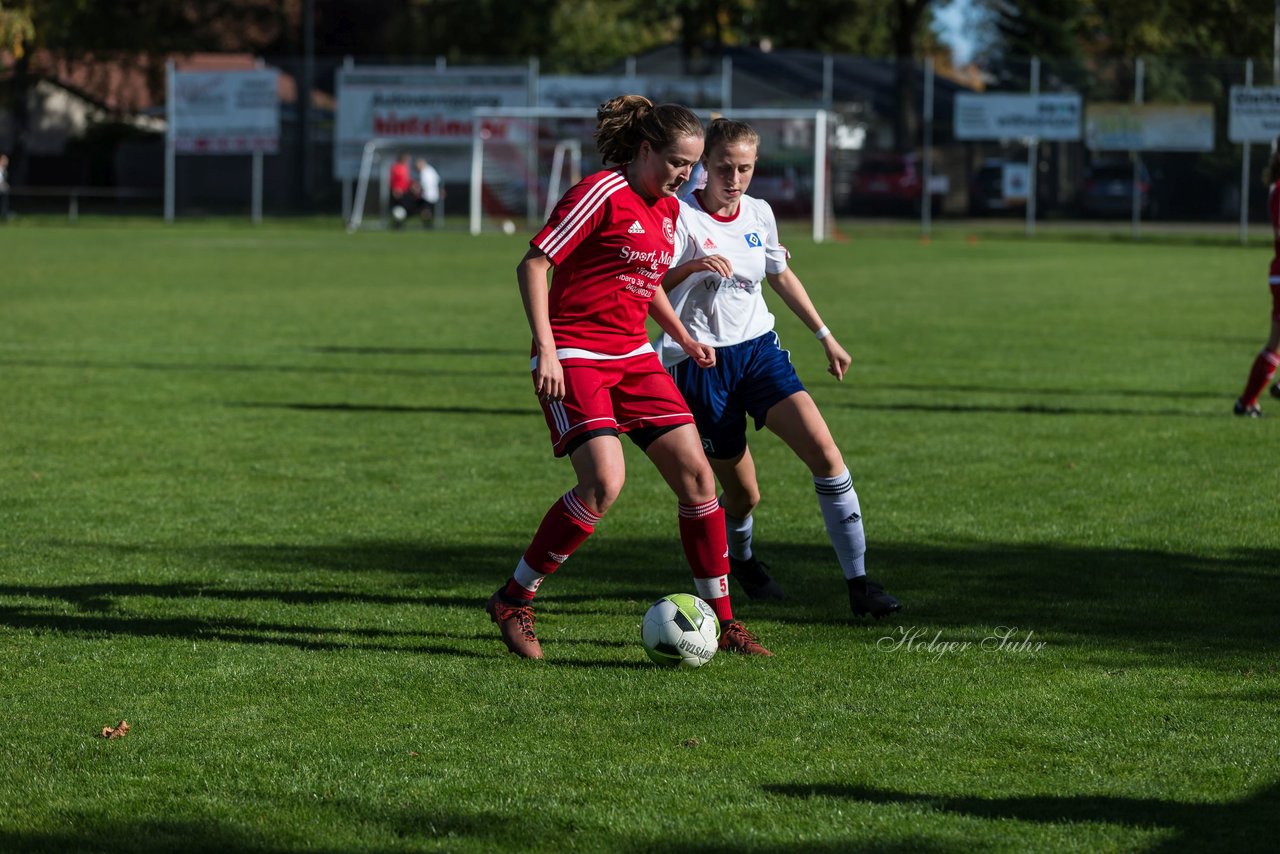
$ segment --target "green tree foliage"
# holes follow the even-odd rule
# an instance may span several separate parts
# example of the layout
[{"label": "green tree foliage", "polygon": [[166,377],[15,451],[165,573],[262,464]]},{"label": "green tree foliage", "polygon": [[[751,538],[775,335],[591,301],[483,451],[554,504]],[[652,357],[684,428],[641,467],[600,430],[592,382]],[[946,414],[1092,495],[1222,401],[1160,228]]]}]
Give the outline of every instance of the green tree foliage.
[{"label": "green tree foliage", "polygon": [[31,19],[31,11],[29,6],[16,6],[10,2],[8,9],[0,2],[0,50],[6,50],[20,58],[24,52],[26,44],[34,37],[34,25]]},{"label": "green tree foliage", "polygon": [[1271,55],[1275,9],[1274,0],[974,0],[988,11],[986,35],[992,40],[994,52],[1003,56],[1030,56],[1124,58],[1143,56],[1189,57],[1263,57]]}]

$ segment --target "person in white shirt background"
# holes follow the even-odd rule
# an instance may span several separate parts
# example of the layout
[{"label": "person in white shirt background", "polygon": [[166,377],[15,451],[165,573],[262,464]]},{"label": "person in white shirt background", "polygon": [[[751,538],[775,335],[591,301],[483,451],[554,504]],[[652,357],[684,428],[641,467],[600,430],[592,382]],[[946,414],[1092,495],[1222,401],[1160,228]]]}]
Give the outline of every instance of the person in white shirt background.
[{"label": "person in white shirt background", "polygon": [[789,353],[782,348],[761,288],[765,280],[794,314],[812,331],[826,353],[829,373],[842,381],[852,359],[824,324],[799,278],[788,266],[789,252],[779,242],[776,221],[768,202],[746,195],[756,164],[760,136],[747,124],[717,117],[707,128],[702,163],[707,175],[705,187],[697,189],[691,179],[681,204],[674,249],[677,259],[662,283],[682,323],[697,342],[717,348],[714,366],[701,368],[665,333],[660,340],[659,355],[693,411],[705,451],[723,491],[720,500],[725,512],[731,573],[752,599],[784,598],[783,592],[753,551],[753,512],[761,499],[755,466],[747,441],[747,415],[753,419],[757,430],[767,426],[809,467],[825,526],[848,585],[850,606],[855,615],[885,616],[901,609],[899,601],[865,576],[866,545],[860,503],[847,467],[823,417],[791,365]]},{"label": "person in white shirt background", "polygon": [[417,181],[421,195],[421,216],[425,224],[433,220],[438,203],[442,200],[444,194],[439,173],[425,158],[420,157],[416,161]]}]

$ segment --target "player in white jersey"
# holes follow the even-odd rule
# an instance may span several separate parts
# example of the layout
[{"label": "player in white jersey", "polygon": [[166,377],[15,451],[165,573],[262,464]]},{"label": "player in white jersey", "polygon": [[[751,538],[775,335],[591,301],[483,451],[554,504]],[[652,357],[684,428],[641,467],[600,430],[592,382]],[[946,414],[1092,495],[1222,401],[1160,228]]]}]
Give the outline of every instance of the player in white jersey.
[{"label": "player in white jersey", "polygon": [[866,549],[861,508],[847,467],[819,410],[794,371],[788,353],[781,348],[762,290],[765,281],[816,337],[825,350],[831,374],[841,381],[852,359],[826,327],[799,279],[788,267],[789,252],[779,243],[776,221],[768,203],[746,195],[756,163],[759,137],[748,125],[718,117],[707,128],[703,159],[708,178],[705,186],[682,199],[675,244],[676,261],[663,281],[681,322],[698,343],[716,347],[716,365],[701,369],[667,334],[660,339],[660,357],[690,405],[708,458],[723,490],[720,500],[725,512],[731,572],[751,598],[784,598],[781,589],[752,551],[753,511],[761,498],[754,462],[747,444],[747,415],[779,436],[810,469],[824,523],[847,582],[852,612],[881,617],[901,609],[900,602],[866,577],[864,556]]}]

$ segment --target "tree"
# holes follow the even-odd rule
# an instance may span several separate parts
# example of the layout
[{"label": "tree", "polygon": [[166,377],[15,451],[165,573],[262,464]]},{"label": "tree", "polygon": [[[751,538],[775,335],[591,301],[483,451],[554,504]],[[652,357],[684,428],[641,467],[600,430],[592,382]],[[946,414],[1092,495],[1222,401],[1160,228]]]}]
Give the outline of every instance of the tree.
[{"label": "tree", "polygon": [[26,43],[34,37],[34,25],[31,19],[31,12],[28,6],[14,7],[11,2],[9,9],[5,9],[3,3],[0,3],[0,50],[7,50],[20,59],[25,49]]},{"label": "tree", "polygon": [[1271,55],[1275,10],[1274,0],[973,0],[990,11],[990,31],[996,56],[1132,58],[1139,56],[1194,57],[1258,57]]},{"label": "tree", "polygon": [[163,64],[154,60],[171,54],[202,50],[253,51],[277,38],[281,20],[273,0],[116,0],[110,3],[88,3],[83,0],[27,0],[16,7],[0,8],[0,38],[14,57],[9,89],[13,131],[13,173],[20,182],[26,173],[26,137],[29,124],[29,94],[36,78],[32,63],[34,52],[42,48],[68,60],[93,56],[111,56],[120,62],[134,63],[149,70],[153,89],[163,86]]}]

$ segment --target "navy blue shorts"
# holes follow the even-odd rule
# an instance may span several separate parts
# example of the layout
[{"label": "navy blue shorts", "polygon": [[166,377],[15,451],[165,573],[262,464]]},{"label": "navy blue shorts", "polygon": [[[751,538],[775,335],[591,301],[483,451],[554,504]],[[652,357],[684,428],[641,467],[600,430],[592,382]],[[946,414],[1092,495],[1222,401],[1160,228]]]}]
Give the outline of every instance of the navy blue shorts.
[{"label": "navy blue shorts", "polygon": [[790,362],[789,353],[781,348],[777,334],[772,331],[743,343],[717,349],[717,364],[709,369],[702,369],[690,358],[668,370],[692,411],[707,456],[716,459],[734,459],[745,450],[747,443],[747,415],[753,417],[756,430],[762,429],[767,411],[779,402],[805,389]]}]

